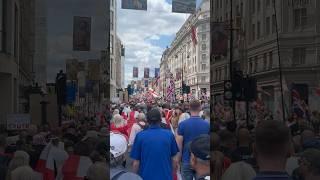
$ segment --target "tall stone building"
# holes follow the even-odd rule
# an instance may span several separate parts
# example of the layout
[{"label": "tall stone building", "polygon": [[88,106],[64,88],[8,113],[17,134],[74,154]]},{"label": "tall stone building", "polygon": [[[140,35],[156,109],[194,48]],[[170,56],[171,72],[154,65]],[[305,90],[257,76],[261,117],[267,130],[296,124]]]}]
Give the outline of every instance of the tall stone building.
[{"label": "tall stone building", "polygon": [[110,0],[110,67],[110,96],[112,100],[112,97],[116,97],[116,91],[117,87],[116,82],[116,51],[117,33],[117,22],[116,24],[117,16],[117,1],[115,0]]},{"label": "tall stone building", "polygon": [[35,33],[37,28],[39,27],[36,19],[35,21],[36,13],[40,8],[45,8],[33,0],[0,0],[0,82],[1,86],[0,91],[0,124],[4,123],[8,114],[15,113],[22,113],[27,112],[26,105],[28,101],[26,96],[26,92],[29,86],[33,84],[34,80],[34,68],[35,54],[40,51],[36,46],[36,38]]},{"label": "tall stone building", "polygon": [[[170,47],[166,49],[162,56],[160,66],[160,81],[161,83],[160,94],[166,96],[166,89],[167,83],[166,76],[167,72],[173,73],[176,79],[175,84],[175,89],[176,97],[179,97],[181,93],[182,81],[186,83],[186,85],[190,86],[191,93],[197,98],[201,97],[201,92],[210,93],[210,70],[209,66],[210,40],[210,4],[209,0],[204,0],[197,11],[189,17],[180,29],[176,34],[176,37],[173,41]],[[192,39],[192,34],[193,28],[196,35],[196,42]]]},{"label": "tall stone building", "polygon": [[[320,6],[319,2],[315,0],[307,0],[303,1],[295,0],[275,0],[275,10],[273,0],[233,0],[233,11],[234,29],[239,29],[234,31],[234,40],[233,44],[234,50],[233,66],[236,70],[240,70],[244,73],[242,74],[257,78],[259,92],[257,97],[262,100],[266,109],[275,115],[279,115],[279,110],[281,106],[281,98],[279,70],[279,53],[282,70],[285,102],[285,107],[290,114],[292,101],[291,92],[293,88],[299,91],[300,96],[309,106],[311,111],[319,109],[319,97],[316,93],[316,89],[320,84],[320,64],[319,45],[320,33],[319,29],[320,21],[320,15],[318,10]],[[212,73],[213,89],[216,101],[223,98],[223,81],[229,79],[229,50],[227,56],[216,56],[211,59],[212,63],[211,70]],[[212,10],[213,16],[212,20],[216,22],[228,22],[230,18],[230,0],[212,0],[213,9]],[[278,24],[279,40],[279,45],[280,53],[278,50],[276,25]]]}]

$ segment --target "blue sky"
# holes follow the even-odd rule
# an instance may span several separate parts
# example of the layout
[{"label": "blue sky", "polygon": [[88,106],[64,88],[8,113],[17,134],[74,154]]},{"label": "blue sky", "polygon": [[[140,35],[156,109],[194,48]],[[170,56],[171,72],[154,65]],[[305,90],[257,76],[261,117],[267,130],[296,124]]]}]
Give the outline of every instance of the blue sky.
[{"label": "blue sky", "polygon": [[[161,56],[166,47],[170,45],[172,41],[175,37],[175,33],[178,31],[190,14],[174,13],[171,12],[172,6],[171,7],[172,0],[148,0],[148,11],[142,11],[121,9],[121,4],[118,0],[117,31],[119,36],[126,48],[125,67],[125,86],[132,80],[132,70],[134,66],[139,67],[139,78],[142,78],[143,74],[143,70],[146,66],[150,68],[150,76],[154,77],[154,68],[159,67]],[[201,2],[203,0],[197,0],[197,7]]]}]

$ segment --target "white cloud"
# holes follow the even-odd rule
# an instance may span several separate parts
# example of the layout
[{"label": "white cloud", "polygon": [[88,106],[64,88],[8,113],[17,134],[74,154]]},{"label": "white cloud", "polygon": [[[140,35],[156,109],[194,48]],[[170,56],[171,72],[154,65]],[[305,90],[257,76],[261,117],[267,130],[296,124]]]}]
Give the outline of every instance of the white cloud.
[{"label": "white cloud", "polygon": [[151,43],[155,41],[162,41],[161,36],[171,36],[175,34],[183,24],[187,18],[186,14],[171,13],[171,5],[164,0],[148,0],[148,11],[127,10],[121,9],[120,10],[121,4],[118,0],[118,29],[117,27],[118,34],[126,49],[125,79],[126,83],[130,82],[132,79],[132,70],[133,66],[139,67],[139,77],[142,77],[144,67],[150,67],[150,76],[153,76],[154,68],[159,66],[161,56],[164,48]]}]

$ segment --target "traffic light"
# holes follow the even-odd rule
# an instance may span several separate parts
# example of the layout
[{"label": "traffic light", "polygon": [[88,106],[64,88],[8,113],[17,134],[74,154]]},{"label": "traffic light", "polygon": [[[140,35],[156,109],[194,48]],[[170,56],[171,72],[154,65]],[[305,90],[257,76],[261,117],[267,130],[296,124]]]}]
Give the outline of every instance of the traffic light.
[{"label": "traffic light", "polygon": [[236,71],[235,73],[234,71],[232,82],[232,91],[233,99],[238,101],[242,101],[244,98],[244,81],[242,71]]},{"label": "traffic light", "polygon": [[190,92],[190,86],[187,86],[184,82],[182,85],[182,90],[183,94],[189,94]]}]

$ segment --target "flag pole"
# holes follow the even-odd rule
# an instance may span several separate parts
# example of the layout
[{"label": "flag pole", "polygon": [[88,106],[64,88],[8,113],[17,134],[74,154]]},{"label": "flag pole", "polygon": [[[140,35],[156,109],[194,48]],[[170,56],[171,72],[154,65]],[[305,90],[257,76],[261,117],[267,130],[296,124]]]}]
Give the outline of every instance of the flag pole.
[{"label": "flag pole", "polygon": [[277,40],[278,58],[279,70],[280,82],[281,94],[282,110],[282,116],[284,123],[286,119],[285,116],[284,100],[283,85],[282,78],[283,80],[282,73],[282,69],[281,60],[280,51],[279,36],[278,23],[277,18],[277,14],[275,0],[273,0],[273,7],[275,12],[276,34]]}]

